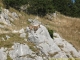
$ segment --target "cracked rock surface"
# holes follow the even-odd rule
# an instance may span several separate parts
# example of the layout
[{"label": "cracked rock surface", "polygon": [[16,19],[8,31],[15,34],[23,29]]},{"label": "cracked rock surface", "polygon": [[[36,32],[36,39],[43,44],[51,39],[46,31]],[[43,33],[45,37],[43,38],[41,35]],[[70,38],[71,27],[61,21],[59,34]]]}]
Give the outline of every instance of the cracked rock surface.
[{"label": "cracked rock surface", "polygon": [[[41,22],[34,20],[29,20],[31,23],[31,25],[26,28],[27,33],[25,33],[25,30],[23,28],[19,31],[20,35],[20,37],[24,38],[26,34],[28,33],[28,38],[26,42],[24,43],[19,43],[15,42],[12,46],[11,48],[3,48],[5,47],[0,48],[0,60],[8,60],[8,59],[7,55],[8,56],[13,60],[48,60],[52,58],[80,58],[80,51],[76,50],[74,46],[66,41],[65,39],[61,38],[59,34],[57,33],[53,33],[54,39],[51,38],[47,29],[44,25],[41,24]],[[63,60],[67,60],[69,59],[65,59]],[[6,37],[9,38],[9,36]],[[29,44],[30,43],[32,44]]]}]

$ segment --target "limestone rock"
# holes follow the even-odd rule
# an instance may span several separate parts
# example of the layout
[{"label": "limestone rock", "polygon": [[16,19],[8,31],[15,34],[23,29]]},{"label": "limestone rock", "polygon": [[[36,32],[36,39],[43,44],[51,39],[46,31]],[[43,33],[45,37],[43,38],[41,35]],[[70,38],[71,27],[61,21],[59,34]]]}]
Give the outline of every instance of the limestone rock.
[{"label": "limestone rock", "polygon": [[4,9],[2,8],[3,11],[1,11],[7,14],[9,14],[9,10],[8,9]]},{"label": "limestone rock", "polygon": [[12,33],[18,33],[20,31],[14,30],[13,29]]},{"label": "limestone rock", "polygon": [[20,36],[21,38],[25,38],[26,36],[26,34],[23,28],[20,30],[19,29]]},{"label": "limestone rock", "polygon": [[34,59],[37,60],[43,60],[43,58],[39,56],[38,56]]},{"label": "limestone rock", "polygon": [[35,19],[28,19],[28,22],[32,23],[30,24],[36,26],[37,26],[41,24],[42,23]]},{"label": "limestone rock", "polygon": [[19,30],[19,33],[24,33],[24,29],[22,28],[23,29]]},{"label": "limestone rock", "polygon": [[[40,22],[36,23],[37,21],[31,22],[32,25],[32,27],[30,26],[26,28],[28,33],[28,41],[29,41],[35,44],[37,48],[39,48],[42,53],[44,55],[46,56],[47,59],[47,56],[49,57],[50,55],[52,55],[52,57],[54,57],[54,58],[72,58],[72,57],[77,57],[78,58],[80,57],[80,53],[75,49],[75,47],[73,47],[74,46],[67,42],[66,40],[63,39],[63,38],[61,38],[59,34],[55,33],[53,35],[54,35],[54,39],[51,38],[47,29],[45,26],[43,26],[44,25],[38,24]],[[40,26],[38,27],[38,25]],[[35,29],[37,30],[35,31]],[[36,29],[37,28],[37,29]]]},{"label": "limestone rock", "polygon": [[6,51],[5,53],[6,49],[2,47],[0,50],[0,60],[6,60],[7,59],[7,55]]},{"label": "limestone rock", "polygon": [[20,36],[21,38],[25,38],[26,37],[26,33],[21,33]]},{"label": "limestone rock", "polygon": [[79,58],[80,56],[79,52],[74,48],[76,47],[73,47],[73,45],[69,43],[65,40],[60,37],[59,34],[55,33],[54,32],[54,36],[56,36],[54,39],[54,41],[59,47],[60,48],[70,57],[75,57]]},{"label": "limestone rock", "polygon": [[10,50],[9,53],[10,57],[14,60],[24,60],[31,59],[26,57],[27,55],[31,55],[33,52],[29,49],[28,45],[25,44],[15,43],[14,44],[12,47],[13,50]]},{"label": "limestone rock", "polygon": [[[53,55],[53,53],[61,51],[61,49],[54,43],[52,38],[50,36],[47,29],[45,29],[47,28],[42,25],[41,24],[39,29],[38,27],[38,29],[35,33],[34,30],[34,29],[35,27],[33,29],[33,30],[30,30],[28,26],[27,29],[28,33],[28,37],[29,41],[30,41],[36,44],[37,45],[37,49],[38,47],[42,52],[43,53],[45,54],[43,55],[49,55],[49,53],[52,53]],[[32,22],[33,26],[34,26],[36,26],[34,24],[37,22],[33,23]]]},{"label": "limestone rock", "polygon": [[15,21],[13,20],[18,18],[18,14],[15,12],[11,13],[8,9],[1,8],[2,11],[0,15],[0,22],[5,24],[11,26],[13,21]]},{"label": "limestone rock", "polygon": [[7,40],[11,37],[7,35],[6,35]]},{"label": "limestone rock", "polygon": [[17,13],[13,12],[12,15],[13,18],[18,18],[18,17]]},{"label": "limestone rock", "polygon": [[23,11],[27,10],[27,5],[24,5],[19,8]]},{"label": "limestone rock", "polygon": [[28,19],[28,22],[32,23],[33,21],[33,19]]}]

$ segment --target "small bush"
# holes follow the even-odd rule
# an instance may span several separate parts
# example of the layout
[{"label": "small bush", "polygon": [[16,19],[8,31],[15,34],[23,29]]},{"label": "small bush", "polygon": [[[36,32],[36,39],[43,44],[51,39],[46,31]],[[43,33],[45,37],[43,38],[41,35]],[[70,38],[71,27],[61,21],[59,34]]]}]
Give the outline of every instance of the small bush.
[{"label": "small bush", "polygon": [[0,15],[2,11],[2,10],[0,5]]},{"label": "small bush", "polygon": [[52,30],[48,28],[48,31],[51,37],[52,39],[53,37],[53,30]]},{"label": "small bush", "polygon": [[3,0],[3,2],[6,8],[9,9],[11,7],[16,8],[14,9],[19,9],[20,7],[21,6],[27,4],[27,0]]}]

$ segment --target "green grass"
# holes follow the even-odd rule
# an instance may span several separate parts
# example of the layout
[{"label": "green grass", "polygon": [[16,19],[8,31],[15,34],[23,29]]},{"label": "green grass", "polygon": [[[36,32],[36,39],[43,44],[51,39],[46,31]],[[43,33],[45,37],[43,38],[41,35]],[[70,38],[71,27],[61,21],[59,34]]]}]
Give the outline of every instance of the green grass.
[{"label": "green grass", "polygon": [[5,31],[10,31],[10,29],[6,28],[1,29]]},{"label": "green grass", "polygon": [[36,52],[37,54],[39,51],[39,50],[35,45],[35,44],[28,41],[27,43],[26,41],[26,43],[32,51]]},{"label": "green grass", "polygon": [[1,25],[3,25],[5,24],[0,22]]},{"label": "green grass", "polygon": [[10,56],[8,54],[7,56],[7,60],[12,60]]},{"label": "green grass", "polygon": [[[0,47],[5,47],[10,48],[15,42],[18,43],[25,43],[24,39],[19,36],[21,35],[17,34],[13,34],[11,33],[9,34],[0,34]],[[7,39],[6,36],[7,35],[11,37],[7,40],[5,39]],[[2,41],[2,36],[5,40],[6,41]]]}]

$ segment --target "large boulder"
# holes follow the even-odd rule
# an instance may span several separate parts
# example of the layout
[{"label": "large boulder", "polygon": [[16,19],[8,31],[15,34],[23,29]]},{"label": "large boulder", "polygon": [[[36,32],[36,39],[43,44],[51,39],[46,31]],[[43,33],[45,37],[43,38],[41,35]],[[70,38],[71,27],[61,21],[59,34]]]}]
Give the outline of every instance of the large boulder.
[{"label": "large boulder", "polygon": [[18,14],[16,12],[12,12],[12,13],[7,9],[1,8],[0,21],[0,22],[10,26],[12,26],[12,22],[16,19],[18,19]]},{"label": "large boulder", "polygon": [[79,58],[80,57],[80,53],[74,48],[76,47],[73,47],[73,45],[69,43],[65,40],[59,36],[60,35],[56,33],[52,34],[55,36],[54,39],[51,38],[47,29],[44,25],[40,24],[40,22],[35,20],[31,21],[32,20],[28,20],[31,22],[31,25],[26,28],[28,33],[28,41],[29,41],[35,44],[37,48],[39,48],[42,53],[43,54],[47,57],[52,56],[50,57],[57,58],[70,58],[75,57]]},{"label": "large boulder", "polygon": [[76,58],[80,57],[80,54],[79,53],[72,44],[68,43],[66,40],[61,38],[58,33],[54,33],[54,36],[57,36],[55,37],[57,38],[54,37],[54,41],[64,52],[67,52],[65,53],[69,56],[67,57],[76,57]]},{"label": "large boulder", "polygon": [[[31,27],[27,27],[28,35],[28,40],[34,43],[37,47],[38,48],[39,48],[44,55],[48,56],[49,54],[53,54],[62,50],[55,44],[53,40],[50,36],[48,32],[47,28],[42,25],[38,25],[38,24],[39,23],[35,24],[37,22],[32,22],[34,23],[30,23],[34,25]],[[36,30],[35,31],[35,29],[36,29]]]},{"label": "large boulder", "polygon": [[9,51],[9,53],[10,57],[14,60],[32,60],[32,59],[27,57],[28,55],[32,55],[33,52],[29,49],[28,45],[26,44],[14,43],[13,47],[12,45],[12,50]]}]

